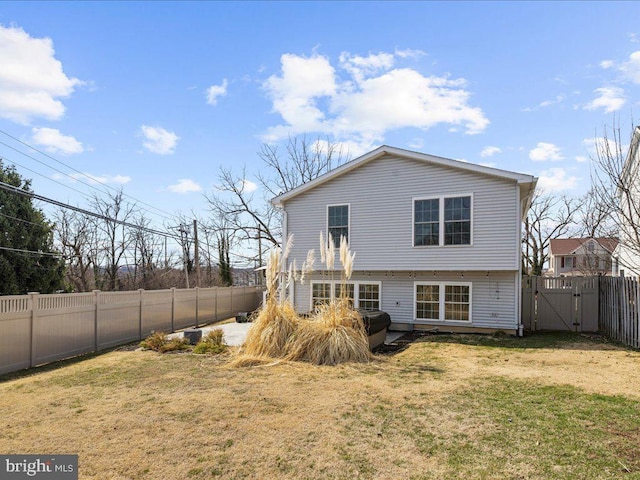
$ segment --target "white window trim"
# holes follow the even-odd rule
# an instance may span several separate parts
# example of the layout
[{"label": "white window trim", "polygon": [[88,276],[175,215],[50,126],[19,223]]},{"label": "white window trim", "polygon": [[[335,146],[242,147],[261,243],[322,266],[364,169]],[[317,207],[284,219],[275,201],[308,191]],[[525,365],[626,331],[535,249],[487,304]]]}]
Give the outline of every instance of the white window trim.
[{"label": "white window trim", "polygon": [[[468,325],[472,323],[472,317],[473,291],[472,282],[440,281],[415,281],[413,288],[413,318],[416,323],[424,323],[439,324],[443,323],[450,324]],[[469,286],[469,320],[445,320],[445,286]],[[435,285],[439,286],[439,319],[422,319],[417,317],[417,285]]]},{"label": "white window trim", "polygon": [[[463,193],[459,194],[434,196],[428,196],[412,197],[411,222],[412,227],[411,232],[411,243],[413,248],[436,248],[441,247],[452,248],[456,248],[473,246],[474,218],[474,197],[473,193]],[[445,229],[444,212],[444,203],[445,199],[454,198],[458,198],[461,197],[470,197],[470,209],[471,213],[470,224],[470,243],[462,245],[445,245],[444,242]],[[433,200],[438,198],[439,202],[439,234],[438,245],[415,245],[415,205],[416,201],[425,200]]]},{"label": "white window trim", "polygon": [[[373,281],[359,280],[357,281],[348,281],[345,283],[354,285],[354,304],[355,308],[359,308],[359,285],[363,284],[368,285],[378,285],[378,302],[381,310],[382,308],[382,281]],[[330,284],[330,296],[331,300],[335,299],[336,285],[339,285],[343,282],[340,280],[313,280],[310,282],[309,307],[310,311],[313,310],[313,284]]]},{"label": "white window trim", "polygon": [[328,242],[330,238],[329,229],[329,207],[337,207],[348,206],[348,222],[347,227],[348,243],[351,244],[351,203],[337,203],[335,204],[328,204],[326,207],[326,222],[325,229],[327,241]]}]

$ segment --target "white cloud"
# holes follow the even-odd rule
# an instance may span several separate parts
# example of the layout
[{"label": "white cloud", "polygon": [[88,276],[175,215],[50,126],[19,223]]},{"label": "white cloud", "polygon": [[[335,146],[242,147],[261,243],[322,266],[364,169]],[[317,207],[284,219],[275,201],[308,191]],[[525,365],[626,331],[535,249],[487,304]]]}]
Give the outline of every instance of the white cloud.
[{"label": "white cloud", "polygon": [[626,101],[624,97],[624,92],[623,88],[610,86],[608,87],[602,87],[593,91],[599,95],[599,96],[585,106],[584,108],[588,110],[595,110],[600,108],[604,109],[605,113],[610,113],[620,109]]},{"label": "white cloud", "polygon": [[600,62],[599,66],[604,69],[608,69],[614,66],[614,62],[610,60],[605,60]]},{"label": "white cloud", "polygon": [[202,187],[197,183],[190,179],[179,179],[177,183],[173,185],[169,185],[168,188],[171,191],[175,193],[184,194],[195,192],[199,192],[202,191]]},{"label": "white cloud", "polygon": [[564,168],[551,168],[540,173],[538,182],[537,184],[540,189],[547,193],[556,192],[573,189],[577,187],[578,178],[574,176],[570,176]]},{"label": "white cloud", "polygon": [[576,156],[575,159],[578,163],[583,163],[588,161],[588,157],[584,156]]},{"label": "white cloud", "polygon": [[216,105],[217,103],[218,97],[227,95],[227,90],[228,82],[226,78],[224,78],[222,84],[223,85],[214,85],[210,86],[207,90],[207,103],[211,105]]},{"label": "white cloud", "polygon": [[33,38],[20,27],[5,27],[0,24],[0,96],[0,117],[22,124],[29,124],[33,118],[44,118],[50,120],[60,119],[66,110],[60,99],[67,97],[73,93],[75,87],[82,84],[80,80],[68,77],[64,72],[61,62],[56,59],[52,41],[48,38]]},{"label": "white cloud", "polygon": [[628,61],[621,64],[620,69],[623,73],[625,77],[633,83],[640,84],[640,51],[636,51],[631,54]]},{"label": "white cloud", "polygon": [[418,58],[427,55],[424,51],[420,50],[410,49],[401,49],[403,50],[396,49],[395,54],[396,55],[401,58]]},{"label": "white cloud", "polygon": [[424,145],[424,139],[419,137],[415,137],[409,144],[409,147],[418,151],[422,149]]},{"label": "white cloud", "polygon": [[51,178],[58,180],[69,180],[72,182],[79,181],[93,185],[102,184],[110,184],[123,185],[129,183],[132,179],[131,177],[122,175],[97,175],[85,172],[81,173],[72,173],[67,176],[59,173],[53,174]]},{"label": "white cloud", "polygon": [[42,127],[43,128],[32,128],[32,142],[37,145],[43,147],[47,151],[51,153],[69,155],[82,153],[84,150],[82,143],[77,140],[72,136],[63,135],[59,130],[55,129]]},{"label": "white cloud", "polygon": [[163,155],[173,154],[177,145],[177,141],[181,138],[174,133],[163,129],[165,128],[142,125],[141,130],[143,135],[146,140],[143,143],[144,147],[151,152]]},{"label": "white cloud", "polygon": [[536,147],[532,149],[529,153],[529,158],[533,161],[559,161],[564,158],[561,153],[559,147],[551,143],[539,142]]},{"label": "white cloud", "polygon": [[241,184],[241,188],[245,193],[249,193],[253,192],[258,189],[258,185],[255,183],[247,179],[244,179]]},{"label": "white cloud", "polygon": [[393,54],[386,53],[382,52],[378,54],[370,54],[366,57],[352,55],[347,52],[342,52],[339,58],[340,64],[343,69],[350,73],[357,82],[362,81],[365,76],[370,76],[382,71],[389,70],[395,64],[395,58]]},{"label": "white cloud", "polygon": [[467,134],[481,133],[490,123],[480,108],[469,106],[470,93],[466,89],[465,79],[451,79],[446,76],[425,76],[413,69],[395,67],[397,58],[405,58],[397,52],[393,54],[382,52],[363,57],[344,52],[339,59],[340,72],[345,74],[346,79],[340,78],[336,70],[327,57],[316,54],[308,58],[286,53],[281,58],[282,69],[280,74],[271,76],[263,85],[273,103],[273,111],[281,115],[285,123],[268,129],[264,137],[268,141],[277,141],[291,135],[311,132],[322,133],[360,145],[373,145],[382,141],[386,132],[390,130],[411,127],[425,130],[440,124],[463,127]]},{"label": "white cloud", "polygon": [[502,149],[498,147],[494,146],[487,146],[480,152],[480,156],[483,158],[490,157],[498,153],[502,153]]},{"label": "white cloud", "polygon": [[528,112],[534,111],[553,105],[558,104],[562,102],[566,99],[565,95],[558,95],[554,98],[556,99],[548,100],[544,100],[534,107],[527,107],[522,110]]}]

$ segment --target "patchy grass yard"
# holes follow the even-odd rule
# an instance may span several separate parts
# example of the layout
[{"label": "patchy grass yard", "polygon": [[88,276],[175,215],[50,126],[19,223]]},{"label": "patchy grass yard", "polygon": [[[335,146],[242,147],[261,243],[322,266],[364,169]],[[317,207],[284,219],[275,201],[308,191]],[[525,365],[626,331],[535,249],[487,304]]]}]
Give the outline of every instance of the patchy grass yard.
[{"label": "patchy grass yard", "polygon": [[640,479],[640,353],[617,347],[597,337],[553,334],[523,338],[463,336],[432,336],[419,339],[400,352],[378,355],[375,363],[320,367],[294,363],[234,369],[225,366],[229,357],[130,351],[117,351],[49,368],[0,378],[0,453],[79,453],[81,479],[201,479],[205,478],[304,479],[566,479]]}]

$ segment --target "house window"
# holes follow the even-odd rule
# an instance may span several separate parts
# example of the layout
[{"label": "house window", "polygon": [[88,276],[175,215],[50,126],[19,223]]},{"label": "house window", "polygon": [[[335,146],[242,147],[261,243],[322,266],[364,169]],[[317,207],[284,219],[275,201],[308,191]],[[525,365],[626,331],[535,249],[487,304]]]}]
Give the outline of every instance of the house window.
[{"label": "house window", "polygon": [[344,294],[349,300],[351,307],[369,310],[379,310],[381,303],[381,282],[352,282],[345,284],[341,281],[330,281],[328,282],[311,282],[311,309],[313,310],[319,305],[328,303],[330,300],[339,298]]},{"label": "house window", "polygon": [[472,196],[461,196],[459,197],[449,197],[418,199],[414,199],[413,210],[413,246],[463,245],[471,245],[471,214]]},{"label": "house window", "polygon": [[331,295],[331,283],[312,283],[312,310],[319,305],[330,303]]},{"label": "house window", "polygon": [[594,253],[595,249],[595,243],[592,241],[587,244],[587,252],[590,253]]},{"label": "house window", "polygon": [[444,198],[444,245],[469,245],[471,242],[471,197],[465,197]]},{"label": "house window", "polygon": [[445,296],[444,300],[445,312],[445,320],[460,321],[469,321],[470,299],[470,285],[445,285]]},{"label": "house window", "polygon": [[350,306],[353,307],[354,303],[355,295],[354,297],[355,287],[353,283],[349,283],[345,284],[341,282],[334,284],[334,298],[347,298]]},{"label": "house window", "polygon": [[414,246],[435,245],[439,245],[439,199],[429,199],[425,200],[416,200],[414,204]]},{"label": "house window", "polygon": [[471,283],[449,282],[415,282],[415,318],[419,320],[442,321],[471,322]]},{"label": "house window", "polygon": [[361,283],[358,288],[359,308],[366,310],[380,310],[380,284],[369,284]]},{"label": "house window", "polygon": [[349,205],[336,205],[332,206],[328,206],[327,216],[328,214],[328,237],[333,238],[334,244],[338,249],[340,243],[341,237],[345,237],[346,240],[349,241]]},{"label": "house window", "polygon": [[416,286],[416,318],[421,319],[426,319],[437,320],[440,315],[439,284],[433,284],[419,285]]}]

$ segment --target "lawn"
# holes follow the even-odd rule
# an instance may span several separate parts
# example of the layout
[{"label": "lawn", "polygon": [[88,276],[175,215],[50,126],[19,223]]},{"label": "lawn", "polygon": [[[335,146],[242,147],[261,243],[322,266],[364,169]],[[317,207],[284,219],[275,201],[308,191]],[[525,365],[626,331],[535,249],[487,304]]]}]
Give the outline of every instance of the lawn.
[{"label": "lawn", "polygon": [[468,336],[428,336],[417,339],[401,350],[378,354],[372,363],[321,367],[297,363],[283,363],[247,368],[228,368],[229,357],[119,350],[42,369],[0,377],[0,406],[3,413],[0,434],[0,453],[78,454],[81,479],[368,479],[640,479],[640,353],[619,347],[596,336],[552,334],[524,338]]}]

